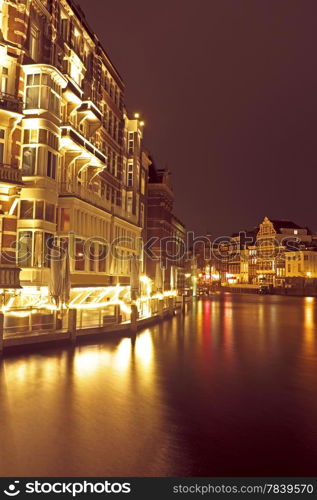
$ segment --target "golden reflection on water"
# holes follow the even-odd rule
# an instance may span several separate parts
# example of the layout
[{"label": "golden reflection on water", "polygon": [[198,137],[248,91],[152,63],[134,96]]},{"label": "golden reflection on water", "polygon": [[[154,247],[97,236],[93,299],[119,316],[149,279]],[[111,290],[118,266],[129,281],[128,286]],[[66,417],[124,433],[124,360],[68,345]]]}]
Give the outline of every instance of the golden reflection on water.
[{"label": "golden reflection on water", "polygon": [[115,370],[118,375],[124,375],[130,370],[132,361],[137,362],[137,369],[145,372],[150,369],[153,359],[153,343],[150,331],[146,330],[141,333],[133,340],[129,338],[124,338],[120,340],[115,350],[111,351],[100,350],[95,347],[86,347],[79,350],[74,359],[74,376],[81,378],[85,378],[90,376],[94,376],[101,370],[108,368]]},{"label": "golden reflection on water", "polygon": [[304,304],[304,331],[303,340],[304,350],[307,355],[315,353],[316,348],[316,324],[315,319],[316,299],[312,297],[306,297]]},{"label": "golden reflection on water", "polygon": [[[283,447],[275,445],[284,431],[286,443],[311,417],[314,425],[317,419],[317,409],[313,395],[316,391],[316,299],[306,298],[239,296],[225,294],[194,302],[191,311],[128,338],[105,339],[94,345],[80,345],[75,348],[54,349],[28,355],[9,358],[0,363],[0,475],[69,475],[108,476],[115,475],[164,475],[227,474],[229,457],[222,450],[233,450],[231,471],[243,475],[250,473],[270,475],[273,471],[255,467],[267,453],[264,463],[283,463]],[[315,441],[304,442],[301,434],[296,436],[294,458],[303,461],[303,450],[314,450]],[[236,459],[245,446],[247,436],[253,452],[244,454],[243,460]],[[261,433],[268,423],[271,427],[264,439]],[[287,474],[292,475],[295,470],[289,469]],[[258,403],[250,406],[255,397]],[[286,463],[291,463],[288,452]]]}]

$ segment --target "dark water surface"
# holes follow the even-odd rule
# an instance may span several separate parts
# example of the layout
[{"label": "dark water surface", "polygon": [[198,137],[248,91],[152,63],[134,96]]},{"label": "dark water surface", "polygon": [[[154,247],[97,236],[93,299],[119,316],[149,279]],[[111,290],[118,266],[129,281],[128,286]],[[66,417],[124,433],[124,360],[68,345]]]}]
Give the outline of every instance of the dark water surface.
[{"label": "dark water surface", "polygon": [[138,334],[134,342],[130,338],[102,340],[95,345],[46,350],[40,353],[10,357],[0,363],[0,475],[33,476],[137,476],[316,475],[317,451],[317,299],[225,294],[197,302],[184,319],[180,316]]}]

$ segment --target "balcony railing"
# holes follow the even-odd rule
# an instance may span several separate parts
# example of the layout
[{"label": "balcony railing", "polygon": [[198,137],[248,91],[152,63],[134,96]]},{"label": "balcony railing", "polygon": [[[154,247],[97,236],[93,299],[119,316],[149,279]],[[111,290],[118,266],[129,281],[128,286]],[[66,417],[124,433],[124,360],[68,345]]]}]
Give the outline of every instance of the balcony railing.
[{"label": "balcony railing", "polygon": [[76,144],[85,149],[90,153],[100,160],[102,163],[106,164],[106,156],[100,151],[89,141],[79,132],[72,126],[66,125],[65,127],[64,124],[61,128],[62,133],[62,137],[68,137]]},{"label": "balcony railing", "polygon": [[21,114],[22,114],[23,102],[21,98],[13,95],[1,92],[0,93],[0,109]]},{"label": "balcony railing", "polygon": [[81,185],[77,183],[60,183],[60,196],[75,196],[95,206],[124,219],[132,223],[133,224],[137,224],[137,219],[136,215],[131,214],[131,215],[126,214],[122,207],[113,204],[103,196],[97,192],[94,191],[85,186]]},{"label": "balcony railing", "polygon": [[22,184],[22,171],[17,168],[11,165],[0,163],[0,182],[3,182],[13,184]]},{"label": "balcony railing", "polygon": [[60,195],[72,195],[78,197],[83,200],[88,202],[95,206],[108,211],[111,212],[111,202],[100,195],[99,193],[92,190],[85,186],[81,185],[77,183],[61,183],[60,188]]}]

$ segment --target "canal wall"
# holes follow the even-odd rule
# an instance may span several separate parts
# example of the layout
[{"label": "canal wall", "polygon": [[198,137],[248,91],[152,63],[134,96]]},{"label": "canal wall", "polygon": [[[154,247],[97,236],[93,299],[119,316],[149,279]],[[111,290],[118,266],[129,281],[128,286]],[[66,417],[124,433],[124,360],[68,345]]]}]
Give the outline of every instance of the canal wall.
[{"label": "canal wall", "polygon": [[[300,297],[317,297],[317,286],[314,284],[305,284],[301,285],[295,286],[277,287],[270,288],[269,294],[272,295],[293,296]],[[259,285],[230,285],[228,286],[221,286],[220,290],[221,292],[240,293],[246,293],[257,294],[259,290]]]},{"label": "canal wall", "polygon": [[159,303],[157,312],[148,317],[138,317],[138,311],[132,308],[130,321],[120,322],[120,314],[111,322],[102,326],[95,326],[83,328],[78,327],[79,322],[77,312],[74,308],[67,311],[67,327],[63,329],[57,329],[53,331],[31,331],[23,334],[4,336],[4,315],[0,312],[0,356],[17,352],[24,352],[67,344],[75,345],[81,341],[89,342],[98,337],[104,337],[112,335],[130,336],[135,335],[138,331],[146,328],[151,325],[161,322],[172,317],[176,314],[185,313],[190,307],[192,301],[192,297],[182,297],[178,300],[169,298],[168,304]]}]

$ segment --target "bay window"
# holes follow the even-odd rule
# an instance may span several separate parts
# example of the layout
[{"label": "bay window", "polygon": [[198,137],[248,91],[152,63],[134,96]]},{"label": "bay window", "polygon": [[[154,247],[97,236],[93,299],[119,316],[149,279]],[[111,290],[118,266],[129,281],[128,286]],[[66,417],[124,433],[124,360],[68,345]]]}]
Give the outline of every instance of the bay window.
[{"label": "bay window", "polygon": [[26,109],[44,109],[50,111],[59,117],[60,115],[60,96],[61,90],[59,85],[54,82],[50,75],[44,73],[38,74],[28,75],[26,83]]}]

